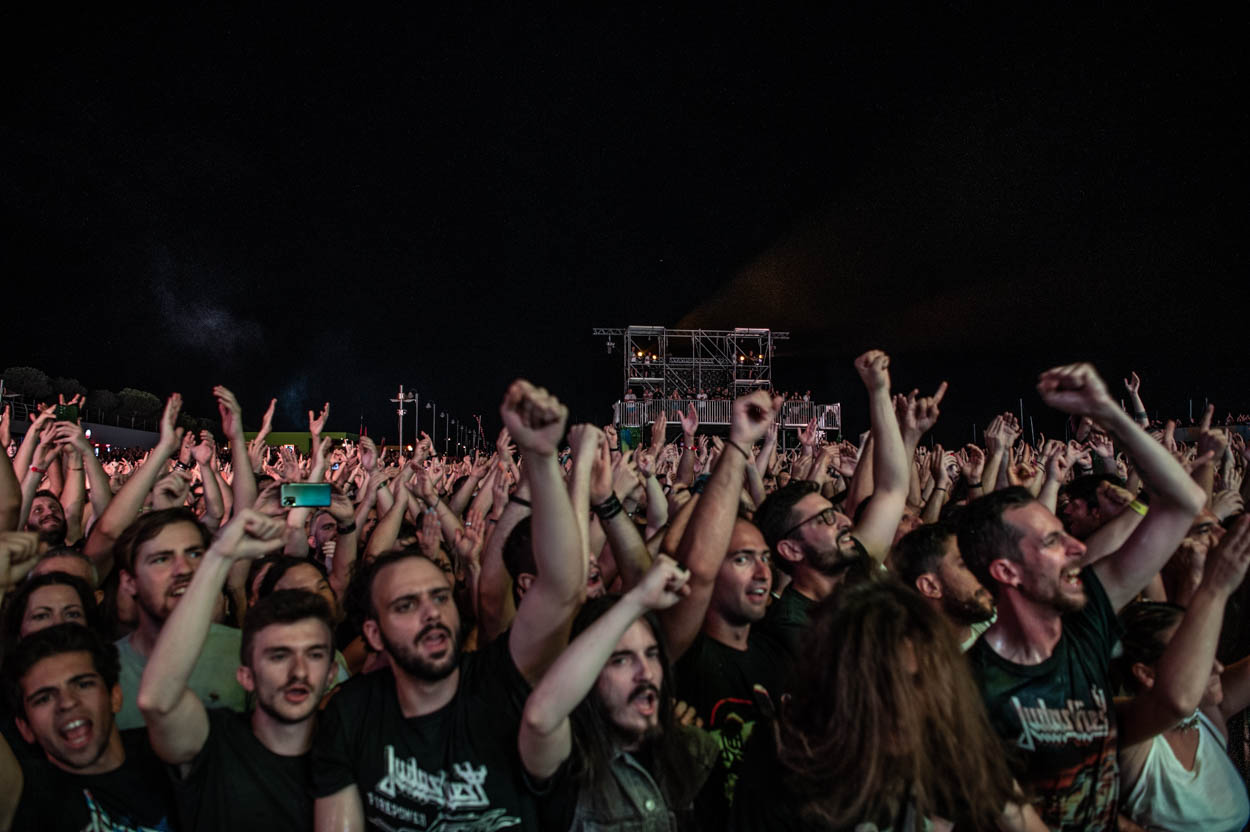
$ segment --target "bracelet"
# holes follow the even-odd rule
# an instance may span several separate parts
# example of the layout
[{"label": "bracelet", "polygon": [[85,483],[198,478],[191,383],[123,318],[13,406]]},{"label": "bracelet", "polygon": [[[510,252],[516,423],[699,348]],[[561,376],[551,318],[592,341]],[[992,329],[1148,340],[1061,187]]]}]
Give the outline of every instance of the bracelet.
[{"label": "bracelet", "polygon": [[1147,514],[1149,506],[1146,505],[1135,499],[1127,504],[1127,508],[1132,510],[1143,516]]},{"label": "bracelet", "polygon": [[605,500],[599,504],[591,506],[592,511],[602,520],[608,520],[620,513],[623,509],[621,502],[614,492]]},{"label": "bracelet", "polygon": [[982,487],[982,482],[979,481],[974,483],[970,482],[966,484],[968,488],[978,488]]},{"label": "bracelet", "polygon": [[949,491],[949,489],[945,487],[935,486],[934,490],[937,491]]},{"label": "bracelet", "polygon": [[174,462],[174,468],[179,470],[188,471],[192,469],[191,465],[183,463],[180,459]]},{"label": "bracelet", "polygon": [[348,526],[337,526],[337,532],[340,534],[349,534],[355,532],[357,529],[357,523],[353,520]]},{"label": "bracelet", "polygon": [[33,463],[30,467],[30,471],[41,474],[46,474],[48,469],[41,469],[36,466]]},{"label": "bracelet", "polygon": [[532,508],[530,501],[524,499],[519,497],[513,496],[509,496],[509,502],[518,504],[528,508]]},{"label": "bracelet", "polygon": [[742,454],[749,465],[752,461],[750,455],[734,441],[728,440],[725,445],[735,448]]}]

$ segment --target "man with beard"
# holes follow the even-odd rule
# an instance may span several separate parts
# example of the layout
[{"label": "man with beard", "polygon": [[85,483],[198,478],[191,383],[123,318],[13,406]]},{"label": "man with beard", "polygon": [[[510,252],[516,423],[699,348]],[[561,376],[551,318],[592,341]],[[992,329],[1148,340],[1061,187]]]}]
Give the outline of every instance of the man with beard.
[{"label": "man with beard", "polygon": [[36,492],[33,498],[25,529],[38,534],[39,544],[38,551],[41,555],[51,549],[66,544],[67,524],[64,509],[56,495],[52,491],[41,490]]},{"label": "man with beard", "polygon": [[909,432],[904,438],[890,393],[889,357],[881,351],[869,351],[854,362],[869,394],[872,441],[873,491],[857,525],[822,496],[817,482],[793,481],[779,488],[762,503],[753,517],[775,557],[775,564],[793,578],[769,610],[764,626],[796,655],[812,609],[844,582],[850,569],[863,574],[886,558],[905,508],[910,476],[908,461],[918,439],[936,420],[945,385],[931,398],[906,397],[899,403]]},{"label": "man with beard", "polygon": [[996,597],[997,619],[967,654],[997,732],[1018,749],[1016,775],[1026,792],[1037,795],[1039,815],[1053,828],[1092,830],[1115,828],[1118,802],[1117,731],[1110,678],[1111,653],[1119,637],[1115,615],[1147,585],[1185,536],[1206,495],[1164,447],[1152,439],[1113,401],[1092,365],[1075,363],[1042,373],[1037,387],[1045,403],[1067,413],[1091,417],[1104,426],[1129,454],[1151,495],[1149,512],[1120,549],[1082,569],[1086,546],[1067,532],[1059,519],[1022,486],[1002,489],[969,504],[959,523],[959,549],[972,572]]},{"label": "man with beard", "polygon": [[578,634],[527,699],[518,744],[525,772],[544,792],[541,814],[542,829],[581,830],[634,829],[677,830],[680,817],[689,815],[693,798],[718,753],[712,739],[700,729],[674,725],[671,675],[654,611],[671,607],[686,593],[687,572],[662,554],[641,580],[626,595],[590,601],[573,623]]},{"label": "man with beard", "polygon": [[690,595],[660,615],[666,638],[677,662],[678,699],[689,704],[720,745],[719,765],[700,795],[697,810],[707,829],[725,829],[743,748],[761,713],[754,691],[777,694],[790,660],[785,647],[755,627],[765,614],[771,585],[770,554],[759,529],[739,515],[739,500],[751,445],[762,438],[779,413],[782,400],[761,390],[735,400],[732,407],[730,435],[695,506],[677,549],[677,560],[689,570]]},{"label": "man with beard", "polygon": [[284,524],[247,508],[230,521],[204,555],[187,591],[163,628],[143,675],[138,700],[155,753],[176,770],[176,790],[181,815],[186,828],[231,832],[241,828],[276,829],[306,829],[312,826],[310,754],[318,706],[335,673],[329,606],[321,596],[304,590],[277,590],[248,610],[243,630],[238,681],[256,700],[250,716],[223,709],[207,709],[187,684],[209,632],[214,605],[233,567],[283,547]]},{"label": "man with beard", "polygon": [[174,801],[161,762],[152,754],[142,730],[120,732],[113,717],[121,703],[117,649],[91,630],[76,623],[63,623],[36,632],[23,639],[6,662],[6,691],[21,736],[43,752],[38,758],[20,750],[20,765],[5,740],[0,736],[0,807],[16,806],[15,818],[0,817],[0,829],[77,832],[86,829],[169,830],[175,828]]},{"label": "man with beard", "polygon": [[[121,684],[124,695],[117,721],[122,730],[143,725],[144,721],[137,705],[137,697],[145,666],[155,647],[165,623],[184,597],[209,545],[209,533],[189,508],[172,508],[145,513],[134,521],[120,536],[115,547],[120,583],[119,592],[134,598],[139,623],[134,631],[117,642],[121,659]],[[246,710],[246,692],[236,679],[240,646],[240,631],[214,622],[211,626],[187,685],[209,707],[228,707],[240,712]]]},{"label": "man with beard", "polygon": [[907,534],[896,544],[891,557],[892,565],[905,585],[915,588],[926,601],[954,627],[961,648],[965,653],[989,626],[994,617],[993,598],[966,566],[958,548],[955,527],[946,523],[923,525]]},{"label": "man with beard", "polygon": [[522,452],[530,491],[536,576],[518,609],[512,628],[479,651],[461,655],[462,627],[447,574],[425,556],[408,551],[385,554],[367,566],[360,578],[361,596],[367,607],[363,631],[372,648],[387,655],[391,668],[358,676],[342,686],[325,710],[314,747],[315,820],[317,830],[403,829],[537,829],[537,808],[517,764],[517,741],[522,707],[531,687],[567,644],[571,622],[586,594],[586,565],[581,537],[556,454],[568,410],[546,391],[519,380],[509,388],[501,408],[502,420]]}]

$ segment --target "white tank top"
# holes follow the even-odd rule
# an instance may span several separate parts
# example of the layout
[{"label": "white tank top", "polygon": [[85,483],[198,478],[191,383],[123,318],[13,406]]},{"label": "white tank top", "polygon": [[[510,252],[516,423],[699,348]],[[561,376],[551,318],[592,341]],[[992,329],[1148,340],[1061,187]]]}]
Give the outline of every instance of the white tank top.
[{"label": "white tank top", "polygon": [[1198,712],[1199,739],[1193,770],[1188,772],[1176,757],[1162,733],[1154,737],[1141,775],[1123,800],[1123,810],[1137,823],[1149,830],[1216,832],[1221,829],[1236,832],[1242,829],[1250,818],[1250,805],[1245,784],[1226,753],[1226,740],[1206,715]]}]

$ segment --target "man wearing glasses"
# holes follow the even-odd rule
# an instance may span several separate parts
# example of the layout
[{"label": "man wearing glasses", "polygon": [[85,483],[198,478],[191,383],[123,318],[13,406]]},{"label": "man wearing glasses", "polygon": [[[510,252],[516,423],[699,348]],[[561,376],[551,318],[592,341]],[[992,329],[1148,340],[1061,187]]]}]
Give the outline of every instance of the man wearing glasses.
[{"label": "man wearing glasses", "polygon": [[[874,488],[857,525],[822,495],[816,482],[795,480],[779,488],[763,502],[753,517],[774,556],[777,567],[793,578],[769,609],[764,627],[796,654],[811,610],[850,576],[865,574],[885,560],[905,507],[910,475],[908,468],[909,455],[890,394],[889,357],[881,351],[871,351],[857,358],[855,365],[869,393],[873,454]],[[924,410],[931,408],[935,419],[937,405],[929,400],[909,401],[907,406]]]}]

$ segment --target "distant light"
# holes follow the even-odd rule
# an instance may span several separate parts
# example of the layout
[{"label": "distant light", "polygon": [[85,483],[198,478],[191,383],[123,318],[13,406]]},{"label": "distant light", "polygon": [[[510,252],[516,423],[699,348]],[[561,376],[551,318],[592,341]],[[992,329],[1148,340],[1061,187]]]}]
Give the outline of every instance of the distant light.
[{"label": "distant light", "polygon": [[407,450],[411,452],[412,450],[413,452],[413,445],[409,444],[407,447]]}]

